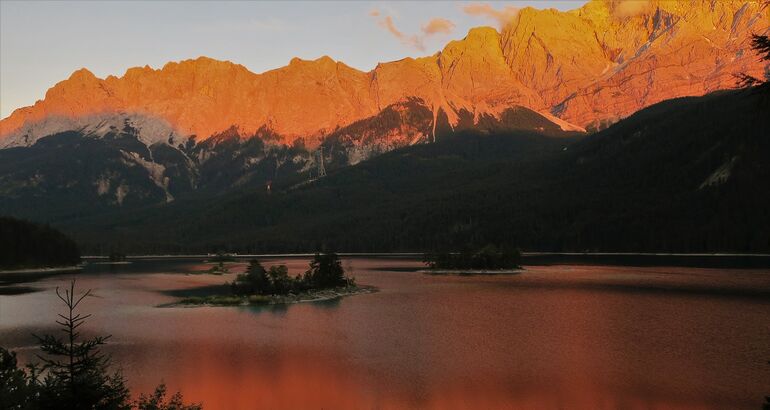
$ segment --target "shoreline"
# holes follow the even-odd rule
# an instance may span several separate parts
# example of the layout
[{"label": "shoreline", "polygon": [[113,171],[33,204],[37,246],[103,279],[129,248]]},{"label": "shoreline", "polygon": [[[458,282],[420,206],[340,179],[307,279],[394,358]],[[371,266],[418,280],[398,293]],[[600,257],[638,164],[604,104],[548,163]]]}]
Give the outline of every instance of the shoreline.
[{"label": "shoreline", "polygon": [[0,274],[23,274],[28,273],[32,274],[39,273],[65,273],[78,272],[82,270],[85,265],[81,264],[79,265],[66,266],[58,267],[50,267],[30,268],[26,268],[10,270],[0,270]]},{"label": "shoreline", "polygon": [[[522,257],[559,256],[630,256],[653,257],[753,257],[765,258],[770,257],[770,253],[703,252],[686,253],[682,252],[557,252],[521,251]],[[338,252],[336,255],[350,257],[422,257],[425,252]],[[174,259],[179,258],[206,259],[206,262],[211,262],[211,256],[206,254],[144,254],[140,255],[127,255],[126,259]],[[236,261],[246,258],[314,257],[315,253],[280,253],[248,254],[233,254],[232,258]],[[108,256],[86,255],[81,259],[92,260],[108,259]]]},{"label": "shoreline", "polygon": [[[770,254],[764,253],[733,253],[725,252],[703,253],[692,253],[596,252],[538,252],[524,251],[522,255],[521,264],[525,266],[572,265],[648,266],[675,266],[705,268],[766,269],[770,268]],[[342,252],[337,255],[346,258],[378,258],[419,260],[423,257],[423,253],[398,252],[390,253],[385,252],[357,253]],[[180,254],[174,255],[166,254],[140,255],[127,256],[127,260],[136,261],[195,259],[208,260],[211,255]],[[236,263],[256,258],[261,259],[279,259],[312,258],[314,254],[306,253],[291,253],[275,254],[239,254],[234,256]],[[108,257],[90,256],[83,256],[84,261],[98,261]]]},{"label": "shoreline", "polygon": [[464,276],[485,275],[489,276],[500,275],[513,275],[522,273],[526,270],[522,267],[518,268],[512,269],[491,269],[493,270],[484,269],[480,270],[476,269],[420,269],[415,272],[431,275],[451,275]]},{"label": "shoreline", "polygon": [[225,295],[214,295],[186,297],[173,302],[156,306],[160,308],[185,308],[208,307],[230,307],[284,305],[311,302],[317,302],[336,299],[348,296],[376,293],[380,290],[373,286],[354,286],[356,287],[325,289],[307,292],[299,294],[279,295],[251,295],[247,296]]},{"label": "shoreline", "polygon": [[129,265],[133,263],[134,262],[128,261],[116,261],[112,262],[109,261],[105,262],[90,262],[90,264],[95,265]]}]

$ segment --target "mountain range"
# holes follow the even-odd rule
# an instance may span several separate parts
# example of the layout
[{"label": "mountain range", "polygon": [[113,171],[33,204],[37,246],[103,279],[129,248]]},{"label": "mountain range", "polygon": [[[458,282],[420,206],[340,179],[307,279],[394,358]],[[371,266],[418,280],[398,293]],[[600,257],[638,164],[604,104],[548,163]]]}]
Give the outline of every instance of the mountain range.
[{"label": "mountain range", "polygon": [[[148,141],[166,141],[172,134],[176,139],[193,136],[200,142],[235,127],[241,137],[253,137],[269,132],[285,145],[301,138],[310,147],[316,146],[329,134],[362,119],[374,117],[388,107],[410,99],[418,100],[433,114],[432,126],[439,115],[445,115],[452,126],[458,125],[465,111],[477,121],[484,115],[498,118],[509,108],[519,106],[535,111],[572,130],[595,128],[662,100],[687,95],[698,95],[733,86],[735,73],[742,72],[761,77],[766,68],[748,49],[750,34],[768,30],[768,6],[762,2],[724,0],[650,1],[630,15],[616,12],[618,1],[596,0],[570,12],[524,8],[501,32],[489,27],[473,28],[464,39],[451,42],[435,55],[380,64],[373,70],[365,73],[325,56],[311,62],[295,58],[287,66],[256,75],[241,65],[204,57],[167,64],[162,68],[138,67],[128,69],[122,77],[97,78],[85,68],[74,72],[70,78],[55,85],[33,106],[18,109],[0,123],[0,146],[28,145],[40,137],[89,125],[97,133],[96,125],[116,115],[128,117]],[[433,126],[426,137],[432,138]]]},{"label": "mountain range", "polygon": [[[639,110],[679,97],[698,96],[736,86],[736,74],[770,77],[770,65],[750,49],[751,35],[770,33],[770,7],[767,2],[702,0],[682,1],[651,0],[640,2],[631,10],[615,0],[594,0],[573,11],[522,9],[502,30],[479,26],[432,56],[381,63],[366,73],[325,56],[313,61],[294,59],[287,66],[259,74],[233,63],[204,57],[167,64],[158,70],[147,66],[128,69],[122,77],[99,78],[82,68],[47,91],[45,98],[0,120],[0,213],[68,226],[73,232],[86,232],[92,223],[103,227],[90,240],[108,232],[99,218],[148,218],[169,213],[212,215],[199,207],[250,195],[251,206],[270,214],[263,206],[288,192],[301,204],[315,196],[296,198],[296,193],[327,184],[318,178],[322,162],[332,178],[355,164],[357,178],[371,182],[374,175],[362,175],[373,159],[394,150],[408,156],[428,152],[434,168],[406,167],[404,172],[424,172],[433,178],[398,182],[430,192],[463,176],[446,170],[460,150],[499,149],[499,153],[481,155],[478,160],[509,164],[552,163],[561,151],[599,140],[613,146],[618,143],[597,135],[618,135]],[[540,245],[551,248],[574,248],[578,242],[560,245],[545,241]],[[553,177],[556,167],[544,165],[538,170]],[[727,116],[708,104],[711,115]],[[308,206],[305,212],[330,212]],[[400,246],[395,242],[382,245],[392,250]],[[532,173],[531,180],[551,183]],[[452,221],[461,231],[467,222]],[[681,159],[698,160],[684,151]],[[505,168],[516,173],[527,168]]]}]

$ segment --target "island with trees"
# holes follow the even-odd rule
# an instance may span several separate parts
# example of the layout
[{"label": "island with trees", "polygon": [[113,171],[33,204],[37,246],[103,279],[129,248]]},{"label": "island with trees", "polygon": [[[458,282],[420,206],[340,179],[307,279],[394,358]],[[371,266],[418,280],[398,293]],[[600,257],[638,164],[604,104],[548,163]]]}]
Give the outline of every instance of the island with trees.
[{"label": "island with trees", "polygon": [[425,254],[423,261],[429,269],[422,271],[431,274],[455,274],[462,275],[485,274],[505,274],[518,273],[522,271],[521,262],[521,253],[517,248],[499,247],[490,244],[475,250],[467,247],[459,252],[438,252]]},{"label": "island with trees", "polygon": [[176,303],[165,306],[225,306],[282,304],[333,299],[339,297],[377,291],[374,287],[357,285],[352,277],[347,276],[338,256],[334,253],[319,254],[314,256],[309,265],[309,269],[302,275],[290,276],[286,265],[273,265],[266,270],[258,260],[251,260],[245,273],[238,274],[235,280],[226,287],[227,292],[212,295],[184,297]]}]

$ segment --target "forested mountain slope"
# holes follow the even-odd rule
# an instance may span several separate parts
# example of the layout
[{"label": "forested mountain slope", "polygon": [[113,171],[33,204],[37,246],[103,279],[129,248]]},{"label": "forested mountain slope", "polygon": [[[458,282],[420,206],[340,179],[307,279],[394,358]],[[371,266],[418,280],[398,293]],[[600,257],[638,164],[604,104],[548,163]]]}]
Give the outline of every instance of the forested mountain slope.
[{"label": "forested mountain slope", "polygon": [[208,251],[219,249],[256,252],[277,251],[312,251],[322,248],[350,251],[420,250],[488,243],[513,244],[527,250],[580,251],[713,251],[770,252],[770,102],[767,94],[752,90],[718,92],[705,96],[665,101],[641,111],[603,131],[584,138],[555,138],[524,132],[489,134],[462,133],[431,144],[399,149],[351,167],[339,169],[310,184],[278,183],[271,192],[248,190],[212,199],[172,204],[110,217],[70,220],[60,225],[92,250],[101,241],[134,251]]}]

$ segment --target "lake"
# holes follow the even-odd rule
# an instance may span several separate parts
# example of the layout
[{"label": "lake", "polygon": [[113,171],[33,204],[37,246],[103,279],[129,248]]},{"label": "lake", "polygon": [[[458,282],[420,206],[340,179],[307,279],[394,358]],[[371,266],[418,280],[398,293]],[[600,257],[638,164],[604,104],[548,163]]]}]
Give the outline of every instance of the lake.
[{"label": "lake", "polygon": [[[360,284],[376,286],[379,292],[329,301],[265,307],[156,307],[176,300],[175,292],[193,290],[233,280],[234,273],[221,276],[187,274],[209,268],[199,260],[138,260],[129,265],[89,265],[83,273],[36,277],[12,286],[32,288],[33,292],[0,296],[0,345],[17,351],[23,361],[36,353],[32,333],[54,332],[54,320],[63,307],[53,294],[56,286],[66,286],[73,277],[81,291],[92,287],[96,296],[84,302],[83,310],[94,315],[85,326],[90,334],[112,334],[106,349],[123,371],[133,392],[147,392],[164,380],[172,391],[181,390],[187,401],[202,401],[205,409],[300,408],[440,408],[613,409],[617,408],[758,409],[770,389],[770,270],[754,269],[733,270],[677,267],[557,266],[528,266],[522,274],[491,276],[433,276],[413,271],[422,266],[418,261],[384,257],[345,259],[343,263]],[[263,265],[286,263],[292,275],[305,271],[307,258],[263,259]],[[231,272],[242,272],[246,263],[234,263]]]}]

